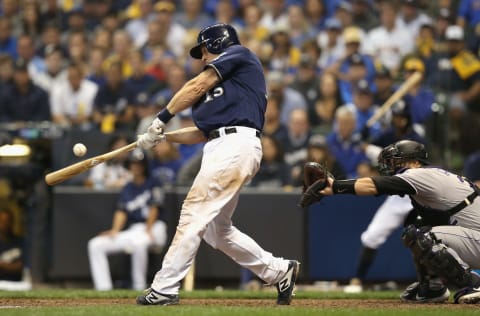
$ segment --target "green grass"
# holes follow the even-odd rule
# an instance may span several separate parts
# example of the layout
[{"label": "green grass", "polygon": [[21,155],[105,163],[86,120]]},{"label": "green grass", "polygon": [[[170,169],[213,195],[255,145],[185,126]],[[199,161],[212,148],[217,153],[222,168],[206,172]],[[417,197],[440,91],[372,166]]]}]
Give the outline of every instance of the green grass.
[{"label": "green grass", "polygon": [[[203,306],[193,304],[173,306],[134,306],[134,298],[140,292],[128,290],[119,290],[104,292],[97,292],[92,290],[56,289],[41,289],[26,292],[12,292],[0,291],[0,307],[7,301],[9,305],[15,305],[15,300],[26,302],[25,299],[32,300],[33,305],[37,299],[64,300],[54,306],[10,308],[0,308],[1,315],[14,315],[55,316],[76,315],[80,316],[95,315],[130,315],[139,316],[168,315],[181,316],[185,315],[206,316],[238,316],[242,315],[253,316],[261,315],[272,316],[282,316],[286,315],[299,316],[319,315],[326,316],[361,315],[387,316],[400,315],[444,316],[449,315],[461,316],[466,315],[480,315],[480,306],[460,306],[451,304],[422,306],[406,304],[395,305],[398,300],[399,292],[390,291],[380,292],[366,292],[354,295],[337,292],[298,292],[294,300],[300,300],[319,302],[313,306],[275,306],[276,293],[269,291],[255,292],[233,291],[216,291],[202,290],[190,292],[181,292],[181,299],[212,299],[211,305]],[[239,304],[233,307],[218,301],[220,299],[230,300],[239,299],[256,300],[254,299],[271,300],[271,306],[268,301],[262,301],[262,306],[243,306]],[[77,299],[104,299],[102,303],[97,305],[77,306],[68,306]],[[368,305],[359,308],[355,306],[353,299],[358,303],[358,299],[375,300],[381,300],[378,305]],[[327,304],[322,307],[322,301],[326,302],[338,299],[344,305]],[[117,299],[128,299],[120,304],[114,304]],[[345,304],[345,299],[352,299],[352,305]],[[112,303],[107,302],[112,298]],[[133,304],[128,304],[130,299]]]}]

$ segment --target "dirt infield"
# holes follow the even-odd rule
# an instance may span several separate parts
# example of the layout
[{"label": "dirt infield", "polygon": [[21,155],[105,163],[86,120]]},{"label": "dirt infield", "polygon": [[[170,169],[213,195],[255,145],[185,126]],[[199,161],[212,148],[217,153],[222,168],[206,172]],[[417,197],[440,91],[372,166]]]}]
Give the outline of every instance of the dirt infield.
[{"label": "dirt infield", "polygon": [[[327,308],[338,308],[393,309],[397,309],[401,306],[402,309],[412,309],[423,308],[427,306],[432,306],[441,307],[449,310],[462,309],[468,309],[470,308],[478,310],[479,305],[461,305],[450,303],[440,305],[438,304],[408,304],[402,303],[397,300],[379,299],[366,300],[354,299],[297,299],[292,301],[292,306],[300,307]],[[8,298],[4,298],[1,303],[0,308],[11,307],[33,307],[76,306],[109,305],[134,305],[136,301],[132,298],[124,299],[102,299],[98,298],[90,299],[81,298],[75,299],[44,299]],[[275,301],[271,299],[181,299],[180,304],[187,306],[207,306],[211,305],[218,306],[234,306],[257,307],[270,307],[275,306]]]}]

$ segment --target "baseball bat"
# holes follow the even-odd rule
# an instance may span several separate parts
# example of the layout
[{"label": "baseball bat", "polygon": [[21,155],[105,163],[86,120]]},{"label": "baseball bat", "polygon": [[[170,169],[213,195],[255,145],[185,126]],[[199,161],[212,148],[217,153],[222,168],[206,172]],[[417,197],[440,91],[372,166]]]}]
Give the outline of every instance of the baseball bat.
[{"label": "baseball bat", "polygon": [[64,181],[89,169],[90,169],[99,164],[109,160],[117,156],[122,153],[128,152],[133,150],[137,147],[137,143],[135,142],[104,154],[98,155],[88,159],[81,161],[58,170],[47,174],[45,177],[45,182],[49,185],[55,185]]},{"label": "baseball bat", "polygon": [[365,126],[369,127],[373,126],[391,107],[394,103],[401,99],[408,91],[422,79],[422,73],[417,71],[416,71],[389,97],[375,113],[367,122]]},{"label": "baseball bat", "polygon": [[183,290],[189,292],[193,291],[194,290],[195,282],[195,262],[194,260],[187,274],[184,279],[183,286]]}]

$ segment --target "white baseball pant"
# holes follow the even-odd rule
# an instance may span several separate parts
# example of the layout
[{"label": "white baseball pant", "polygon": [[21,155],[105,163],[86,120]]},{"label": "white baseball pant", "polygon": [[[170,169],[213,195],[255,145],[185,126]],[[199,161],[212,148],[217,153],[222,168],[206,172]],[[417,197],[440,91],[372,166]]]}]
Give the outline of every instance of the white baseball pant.
[{"label": "white baseball pant", "polygon": [[261,140],[255,136],[256,130],[243,127],[236,127],[238,132],[226,135],[221,128],[221,136],[206,143],[201,167],[183,204],[176,233],[171,245],[164,259],[161,270],[157,272],[152,284],[153,289],[163,294],[178,294],[180,282],[185,276],[194,259],[202,238],[213,247],[222,251],[240,265],[250,270],[269,284],[275,284],[288,270],[288,260],[275,257],[270,253],[261,248],[253,239],[241,232],[232,225],[231,218],[236,208],[239,197],[239,192],[243,185],[253,177],[258,170],[262,156]]},{"label": "white baseball pant", "polygon": [[362,233],[361,238],[362,244],[367,247],[373,249],[377,249],[382,245],[395,229],[403,225],[405,219],[408,214],[413,208],[409,197],[407,196],[401,197],[397,195],[388,196],[376,212],[367,229]]},{"label": "white baseball pant", "polygon": [[123,252],[131,254],[131,267],[132,287],[137,290],[145,289],[146,285],[146,278],[148,263],[148,248],[152,245],[164,246],[167,238],[167,225],[162,221],[156,221],[152,227],[153,241],[146,231],[146,223],[137,223],[132,225],[126,230],[119,232],[115,237],[105,236],[97,236],[91,239],[88,243],[88,252],[91,272],[95,289],[101,291],[113,289],[108,260],[108,254]]}]

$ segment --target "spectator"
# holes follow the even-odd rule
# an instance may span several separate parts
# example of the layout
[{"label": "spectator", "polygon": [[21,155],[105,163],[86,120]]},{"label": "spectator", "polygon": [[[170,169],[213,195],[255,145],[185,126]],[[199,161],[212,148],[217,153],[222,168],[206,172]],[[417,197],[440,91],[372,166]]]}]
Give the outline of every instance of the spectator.
[{"label": "spectator", "polygon": [[43,54],[45,59],[44,60],[46,68],[46,71],[38,74],[38,75],[32,78],[33,82],[37,85],[43,89],[50,95],[52,88],[56,85],[66,80],[66,73],[64,70],[65,60],[61,48],[54,45],[45,46],[45,50]]},{"label": "spectator", "polygon": [[366,133],[371,136],[375,137],[379,134],[381,130],[381,126],[379,122],[376,123],[369,127],[366,125],[367,121],[371,118],[378,109],[378,106],[373,103],[374,102],[372,89],[366,80],[359,80],[354,88],[353,99],[353,104],[356,111],[356,127],[355,131],[358,133]]},{"label": "spectator", "polygon": [[182,162],[180,154],[175,144],[168,142],[160,143],[152,149],[153,156],[150,161],[150,165],[151,176],[164,186],[173,186],[176,181],[177,174],[181,166]]},{"label": "spectator", "polygon": [[92,128],[91,122],[93,110],[94,102],[98,89],[96,84],[88,80],[86,80],[81,66],[72,63],[67,70],[67,80],[57,82],[52,85],[51,97],[50,102],[53,121],[58,124],[74,128],[79,128],[82,130],[87,130]]},{"label": "spectator", "polygon": [[307,56],[314,61],[314,66],[318,75],[323,69],[321,66],[320,62],[320,58],[322,53],[321,48],[319,47],[315,38],[311,38],[311,39],[305,41],[301,47],[301,51],[303,55]]},{"label": "spectator", "polygon": [[146,68],[144,59],[143,55],[141,51],[135,50],[130,53],[130,62],[132,73],[130,77],[125,80],[125,84],[134,96],[136,96],[141,93],[148,93],[156,83],[156,79],[151,75],[146,73]]},{"label": "spectator", "polygon": [[321,54],[319,63],[321,68],[326,68],[330,66],[338,60],[340,60],[345,55],[345,50],[344,43],[340,40],[341,36],[342,27],[340,23],[337,19],[331,18],[326,21],[325,26],[325,30],[319,32],[317,39],[319,45],[321,49]]},{"label": "spectator", "polygon": [[319,82],[319,97],[316,101],[314,107],[310,109],[309,114],[310,125],[317,132],[326,132],[332,129],[335,111],[343,102],[341,98],[336,77],[331,72],[324,72],[321,76]]},{"label": "spectator", "polygon": [[[424,144],[426,140],[414,130],[411,112],[411,104],[408,103],[407,99],[401,99],[394,104],[391,108],[391,115],[392,115],[390,127],[383,131],[377,136],[372,138],[371,144],[379,147],[380,149],[398,141],[405,139],[413,140]],[[378,151],[375,155],[371,155],[370,160],[375,162],[378,155]]]},{"label": "spectator", "polygon": [[162,189],[155,180],[149,177],[147,160],[142,151],[133,151],[128,161],[129,169],[133,176],[132,181],[126,184],[121,191],[111,228],[88,241],[88,253],[94,286],[96,290],[104,291],[113,289],[107,255],[115,253],[125,252],[131,255],[131,266],[132,288],[136,290],[145,289],[146,283],[148,260],[148,247],[153,246],[162,247],[166,244],[167,232],[165,221],[160,220],[164,210],[162,209],[164,195]]},{"label": "spectator", "polygon": [[106,81],[104,68],[105,54],[105,50],[100,47],[94,46],[90,50],[87,68],[86,72],[86,78],[99,86],[99,87],[104,85]]},{"label": "spectator", "polygon": [[[104,163],[98,165],[94,168],[90,169],[88,176],[85,182],[85,186],[97,189],[107,189],[116,188],[116,189],[124,187],[128,182],[132,180],[132,176],[131,171],[127,169],[126,164],[129,153],[123,153],[118,155],[114,158]],[[108,151],[110,151],[118,149],[129,144],[130,140],[125,136],[120,134],[121,135],[116,135],[111,138],[108,145]]]},{"label": "spectator", "polygon": [[22,19],[22,33],[30,36],[36,40],[40,38],[40,33],[41,35],[43,24],[42,26],[42,21],[40,15],[40,11],[39,4],[34,1],[32,2],[28,2],[23,4],[21,19]]},{"label": "spectator", "polygon": [[369,0],[353,0],[352,5],[353,25],[355,25],[362,29],[363,31],[367,32],[374,28],[378,26],[379,22],[378,18],[375,14],[373,10],[373,6]]},{"label": "spectator", "polygon": [[60,27],[64,21],[64,13],[57,0],[47,0],[42,2],[40,18],[45,29],[48,25],[55,25]]},{"label": "spectator", "polygon": [[288,172],[289,168],[285,161],[283,151],[280,145],[276,139],[272,137],[264,135],[261,140],[263,154],[259,170],[255,176],[251,181],[250,186],[260,189],[283,188],[289,183],[289,174]]},{"label": "spectator", "polygon": [[330,151],[342,168],[344,170],[346,178],[353,178],[357,173],[357,166],[362,162],[366,161],[367,159],[361,147],[360,135],[355,133],[356,123],[356,112],[354,108],[347,106],[340,106],[335,113],[335,119],[334,130],[327,135],[327,143]]},{"label": "spectator", "polygon": [[8,122],[29,121],[47,121],[51,119],[50,113],[49,98],[47,93],[42,89],[33,83],[29,74],[27,63],[23,60],[17,60],[15,64],[15,69],[13,77],[13,84],[8,86],[3,91],[3,95],[0,99],[0,111],[4,114],[0,116],[0,121]]},{"label": "spectator", "polygon": [[[335,5],[334,6],[335,10],[334,13],[334,17],[339,20],[342,25],[343,29],[348,27],[353,26],[353,9],[352,5],[350,1],[344,0],[337,0]],[[336,1],[331,1],[334,2]]]},{"label": "spectator", "polygon": [[132,67],[130,61],[130,55],[132,48],[132,40],[128,34],[128,33],[120,29],[113,34],[113,52],[105,61],[106,66],[108,67],[108,64],[113,62],[120,63],[121,67],[121,74],[124,79],[129,78],[132,74]]},{"label": "spectator", "polygon": [[100,130],[105,133],[110,133],[116,130],[133,131],[135,123],[134,118],[134,109],[132,105],[133,99],[133,95],[122,79],[122,64],[119,62],[113,62],[108,66],[106,74],[106,83],[100,87],[94,100],[93,121],[100,126]]},{"label": "spectator", "polygon": [[161,38],[161,42],[172,54],[178,58],[184,58],[185,52],[184,39],[187,35],[187,30],[183,25],[179,23],[174,20],[175,5],[169,1],[162,0],[155,4],[155,11],[157,14],[156,20],[159,24],[161,31],[162,32],[157,36]]},{"label": "spectator", "polygon": [[193,0],[182,0],[181,2],[183,10],[175,14],[174,21],[179,24],[186,28],[188,32],[194,33],[212,24],[213,20],[205,13],[202,10],[203,1]]},{"label": "spectator", "polygon": [[289,87],[284,81],[284,77],[281,72],[276,71],[272,71],[267,74],[266,78],[267,82],[268,94],[274,96],[278,97],[281,101],[280,110],[281,108],[280,120],[283,124],[287,125],[289,120],[290,114],[294,109],[307,109],[307,104],[303,96],[297,91]]},{"label": "spectator", "polygon": [[455,17],[452,11],[446,8],[441,8],[436,17],[434,25],[435,43],[435,52],[438,54],[442,54],[446,53],[448,49],[447,46],[448,46],[446,36],[446,30],[450,25],[454,24]]},{"label": "spectator", "polygon": [[272,33],[270,39],[270,43],[272,47],[272,51],[269,57],[268,69],[272,71],[277,71],[282,73],[287,83],[291,82],[294,74],[299,63],[301,54],[300,50],[292,45],[290,37],[286,28],[276,28]]},{"label": "spectator", "polygon": [[[97,27],[99,28],[96,28],[92,35],[93,36],[91,41],[90,42],[90,47],[97,48],[101,49],[104,55],[106,56],[110,54],[112,49],[113,44],[112,43],[112,33],[106,29],[102,27]],[[91,50],[90,53],[91,55]]]},{"label": "spectator", "polygon": [[466,28],[474,32],[475,36],[479,36],[478,30],[478,26],[480,22],[480,8],[475,1],[469,0],[461,0],[458,7],[458,13],[457,24],[463,28]]},{"label": "spectator", "polygon": [[390,2],[382,2],[380,6],[380,15],[381,25],[371,30],[368,34],[368,41],[371,46],[371,54],[377,59],[395,75],[399,69],[402,58],[406,55],[414,50],[414,41],[415,35],[408,33],[408,31],[398,26],[395,21],[396,17],[396,8],[394,4]]},{"label": "spectator", "polygon": [[72,32],[68,38],[68,45],[67,50],[69,62],[81,65],[85,72],[87,70],[88,52],[88,41],[87,34],[82,32]]},{"label": "spectator", "polygon": [[[410,91],[405,96],[405,100],[409,105],[412,123],[421,135],[425,135],[425,126],[432,114],[432,106],[435,101],[435,96],[430,90],[423,85],[424,79],[408,90]],[[422,61],[418,58],[410,57],[405,62],[403,67],[404,71],[404,78],[405,82],[415,71],[425,74],[425,67]]]},{"label": "spectator", "polygon": [[301,58],[294,80],[290,86],[299,92],[304,96],[307,103],[307,107],[310,109],[314,107],[315,102],[318,98],[318,88],[319,82],[317,78],[318,71],[315,60],[311,58],[311,56],[303,54]]},{"label": "spectator", "polygon": [[284,147],[285,153],[285,161],[290,167],[303,160],[306,158],[307,152],[306,148],[311,135],[311,131],[310,126],[308,120],[308,115],[306,109],[295,109],[291,112],[288,127],[288,140]]},{"label": "spectator", "polygon": [[395,91],[394,83],[394,79],[389,69],[384,66],[385,65],[377,64],[374,82],[375,86],[374,99],[374,103],[378,105],[382,105]]},{"label": "spectator", "polygon": [[424,13],[420,11],[420,5],[421,5],[419,0],[401,0],[401,4],[400,13],[396,19],[396,27],[406,30],[410,34],[416,37],[419,35],[419,32],[422,25],[429,24],[431,23],[431,18]]},{"label": "spectator", "polygon": [[323,0],[306,0],[304,4],[305,18],[311,26],[313,34],[317,34],[325,28],[325,24],[327,19],[327,14],[325,6]]},{"label": "spectator", "polygon": [[66,15],[66,26],[63,31],[61,35],[61,43],[68,44],[69,39],[72,33],[88,33],[84,11],[80,6],[69,11]]},{"label": "spectator", "polygon": [[265,115],[265,120],[262,132],[264,136],[269,136],[273,138],[284,148],[288,141],[288,128],[282,123],[280,119],[281,105],[281,99],[277,96],[272,95],[268,97]]},{"label": "spectator", "polygon": [[3,54],[0,54],[0,90],[4,89],[6,85],[13,84],[14,64],[12,57],[10,55],[1,53]]},{"label": "spectator", "polygon": [[288,23],[288,19],[286,7],[285,0],[271,0],[264,3],[264,7],[265,11],[260,22],[260,24],[270,30],[286,29]]},{"label": "spectator", "polygon": [[101,24],[96,27],[95,26],[95,30],[99,28],[102,28],[106,30],[111,34],[115,33],[115,31],[121,28],[125,29],[123,26],[123,17],[120,17],[118,13],[113,11],[109,11],[101,20]]},{"label": "spectator", "polygon": [[261,24],[260,23],[263,13],[261,8],[258,4],[254,3],[245,7],[243,15],[243,19],[245,23],[243,30],[243,32],[247,38],[259,41],[266,41],[269,35],[269,29]]},{"label": "spectator", "polygon": [[20,2],[16,0],[1,0],[1,12],[3,17],[7,19],[11,22],[12,30],[12,35],[17,38],[22,32],[22,26],[20,12]]},{"label": "spectator", "polygon": [[222,23],[232,25],[239,32],[242,28],[242,22],[236,15],[236,11],[235,4],[230,0],[214,0],[217,2],[214,14],[215,18],[215,23]]},{"label": "spectator", "polygon": [[345,60],[341,61],[341,65],[345,65],[344,69],[348,72],[343,72],[338,75],[339,81],[339,88],[342,100],[347,103],[353,103],[353,94],[354,88],[360,81],[364,80],[368,80],[368,67],[363,56],[361,54],[355,53]]},{"label": "spectator", "polygon": [[288,28],[288,32],[291,42],[294,47],[301,48],[304,42],[314,37],[315,33],[313,31],[311,26],[306,18],[304,14],[303,7],[299,5],[292,5],[287,8],[288,22],[287,26]]},{"label": "spectator", "polygon": [[2,16],[0,19],[0,53],[5,53],[10,55],[13,59],[17,59],[17,42],[16,37],[12,35],[12,26],[10,20]]},{"label": "spectator", "polygon": [[341,179],[345,178],[344,172],[339,164],[334,157],[330,152],[328,146],[325,136],[319,134],[315,134],[310,137],[308,144],[307,151],[307,156],[305,160],[299,161],[296,165],[291,168],[291,174],[290,176],[291,180],[290,184],[295,187],[301,187],[304,182],[304,164],[307,162],[316,162],[325,165],[331,174],[337,179]]},{"label": "spectator", "polygon": [[22,35],[17,38],[17,48],[18,58],[16,59],[21,59],[27,63],[28,71],[31,78],[36,77],[40,73],[45,72],[45,66],[44,62],[42,58],[35,54],[35,50],[33,38],[27,35]]},{"label": "spectator", "polygon": [[448,41],[448,55],[439,55],[438,67],[432,75],[434,79],[433,85],[437,89],[443,92],[448,93],[457,97],[466,105],[466,109],[473,112],[480,112],[480,103],[478,102],[480,98],[480,81],[479,76],[480,66],[480,62],[474,54],[465,48],[465,41],[464,32],[462,28],[453,24],[446,29],[446,38]]},{"label": "spectator", "polygon": [[147,39],[147,27],[149,22],[155,18],[155,14],[153,8],[153,4],[152,0],[139,0],[135,2],[137,3],[139,10],[139,16],[131,19],[126,23],[125,28],[126,31],[133,40],[134,46],[138,48],[143,46]]},{"label": "spectator", "polygon": [[60,39],[61,31],[58,25],[50,23],[46,23],[42,29],[41,40],[39,41],[39,45],[37,45],[37,55],[45,59],[46,46],[58,47],[61,51],[63,56],[67,56],[67,52]]}]

